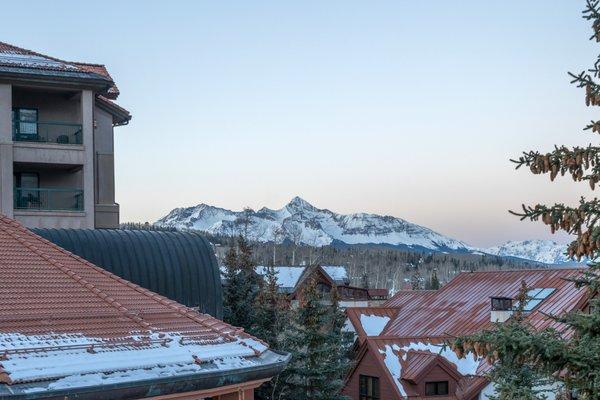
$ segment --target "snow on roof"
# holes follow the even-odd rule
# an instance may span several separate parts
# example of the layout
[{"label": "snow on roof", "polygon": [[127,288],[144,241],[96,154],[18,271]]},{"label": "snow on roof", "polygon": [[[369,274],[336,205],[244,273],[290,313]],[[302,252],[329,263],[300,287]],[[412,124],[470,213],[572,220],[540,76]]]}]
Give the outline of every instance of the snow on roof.
[{"label": "snow on roof", "polygon": [[0,353],[6,352],[2,361],[2,367],[10,376],[12,383],[17,383],[56,379],[80,375],[85,381],[87,374],[98,374],[118,371],[151,369],[163,366],[157,372],[163,374],[175,367],[184,368],[188,370],[199,370],[202,363],[210,363],[216,360],[253,356],[258,353],[266,350],[266,346],[254,340],[239,338],[232,342],[206,344],[187,340],[179,334],[161,334],[155,333],[147,337],[132,335],[129,342],[120,344],[98,338],[92,338],[81,335],[37,335],[31,336],[14,333],[0,333]]},{"label": "snow on roof", "polygon": [[370,315],[362,314],[360,317],[360,321],[364,331],[369,336],[378,336],[382,332],[386,325],[390,320],[390,316],[384,316]]},{"label": "snow on roof", "polygon": [[402,377],[402,368],[405,364],[408,357],[409,351],[425,351],[442,357],[456,366],[458,372],[463,375],[468,376],[476,375],[481,363],[485,363],[485,360],[481,358],[476,358],[470,353],[466,354],[465,358],[459,359],[453,351],[440,344],[434,344],[426,342],[411,342],[407,344],[385,344],[384,348],[379,348],[379,352],[383,357],[384,364],[391,375],[402,396],[406,397],[407,395],[401,379]]},{"label": "snow on roof", "polygon": [[21,54],[14,52],[0,52],[0,62],[4,64],[12,64],[25,67],[44,68],[53,68],[78,71],[76,66],[50,58],[43,57],[39,55],[29,54]]},{"label": "snow on roof", "polygon": [[393,380],[400,392],[402,396],[406,397],[407,394],[401,382],[401,376],[402,368],[400,363],[400,359],[395,352],[400,350],[399,346],[394,344],[395,345],[386,345],[384,351],[380,350],[381,354],[384,354],[384,363],[387,369],[392,376]]},{"label": "snow on roof", "polygon": [[[276,275],[277,281],[278,286],[285,288],[294,288],[298,282],[306,267],[301,266],[297,267],[285,266],[277,266],[274,267]],[[259,274],[264,276],[266,273],[266,267],[262,266],[257,266],[255,271]]]},{"label": "snow on roof", "polygon": [[343,266],[322,266],[323,270],[335,281],[346,281],[348,280],[348,276],[346,268]]}]

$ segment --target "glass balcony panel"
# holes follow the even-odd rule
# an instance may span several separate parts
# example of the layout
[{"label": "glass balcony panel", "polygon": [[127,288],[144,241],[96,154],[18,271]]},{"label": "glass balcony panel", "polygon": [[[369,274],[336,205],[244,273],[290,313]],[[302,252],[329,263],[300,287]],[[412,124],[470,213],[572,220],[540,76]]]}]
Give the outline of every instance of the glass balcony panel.
[{"label": "glass balcony panel", "polygon": [[58,189],[34,188],[15,188],[14,193],[14,208],[18,210],[60,211],[83,211],[83,190],[79,189],[64,188]]},{"label": "glass balcony panel", "polygon": [[24,142],[37,142],[82,145],[82,125],[69,123],[55,122],[35,122],[13,121],[13,140]]}]

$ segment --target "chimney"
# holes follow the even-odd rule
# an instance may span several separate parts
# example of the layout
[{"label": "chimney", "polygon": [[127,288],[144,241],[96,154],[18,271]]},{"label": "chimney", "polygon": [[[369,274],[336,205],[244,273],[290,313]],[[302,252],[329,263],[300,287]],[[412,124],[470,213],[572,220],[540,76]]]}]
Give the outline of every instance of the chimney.
[{"label": "chimney", "polygon": [[495,322],[502,323],[508,320],[512,316],[513,312],[513,299],[505,297],[491,297],[491,311],[490,318],[491,322]]}]

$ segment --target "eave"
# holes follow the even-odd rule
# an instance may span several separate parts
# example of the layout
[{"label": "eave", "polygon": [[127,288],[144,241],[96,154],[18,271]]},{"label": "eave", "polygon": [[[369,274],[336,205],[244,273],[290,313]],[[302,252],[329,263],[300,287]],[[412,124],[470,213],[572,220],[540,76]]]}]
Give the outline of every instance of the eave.
[{"label": "eave", "polygon": [[112,87],[112,82],[106,78],[94,73],[81,72],[40,70],[18,67],[0,66],[0,82],[13,84],[51,86],[64,88],[85,89],[89,89],[102,94],[107,94],[108,90]]},{"label": "eave", "polygon": [[8,400],[35,400],[39,399],[52,400],[63,400],[67,398],[76,398],[80,400],[114,400],[135,399],[179,394],[184,395],[190,392],[204,391],[231,385],[241,385],[245,383],[269,380],[282,371],[291,359],[291,354],[268,351],[263,356],[264,362],[255,366],[222,371],[218,370],[197,373],[185,374],[153,379],[133,381],[82,387],[71,387],[67,389],[52,390],[47,388],[53,382],[41,382],[28,384],[0,385],[0,398]]}]

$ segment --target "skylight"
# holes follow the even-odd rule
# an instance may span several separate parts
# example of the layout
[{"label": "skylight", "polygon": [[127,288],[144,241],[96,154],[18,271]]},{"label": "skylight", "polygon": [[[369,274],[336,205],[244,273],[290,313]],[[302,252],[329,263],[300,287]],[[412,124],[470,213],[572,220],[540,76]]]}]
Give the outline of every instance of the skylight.
[{"label": "skylight", "polygon": [[545,299],[556,290],[553,288],[535,288],[528,291],[527,294],[528,300],[524,307],[524,311],[531,311]]}]

